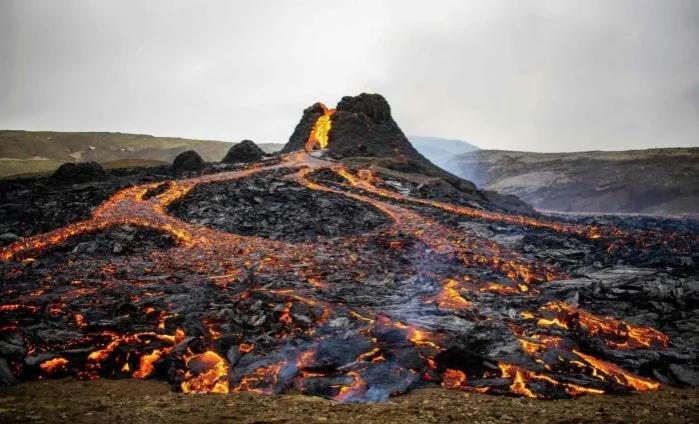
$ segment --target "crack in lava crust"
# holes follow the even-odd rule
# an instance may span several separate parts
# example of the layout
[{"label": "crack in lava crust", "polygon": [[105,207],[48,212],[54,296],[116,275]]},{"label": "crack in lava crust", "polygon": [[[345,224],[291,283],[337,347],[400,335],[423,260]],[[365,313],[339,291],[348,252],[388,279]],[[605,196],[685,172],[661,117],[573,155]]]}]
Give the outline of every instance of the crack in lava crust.
[{"label": "crack in lava crust", "polygon": [[[544,398],[604,393],[610,391],[658,389],[659,384],[592,355],[589,339],[602,340],[614,350],[664,349],[671,341],[660,331],[581,311],[563,302],[547,302],[537,298],[539,284],[566,277],[549,264],[535,262],[496,243],[467,232],[450,229],[400,204],[411,203],[471,218],[534,227],[593,239],[622,238],[628,236],[618,229],[581,226],[493,212],[400,195],[372,184],[376,177],[365,171],[356,175],[339,163],[319,159],[304,151],[285,155],[279,163],[170,182],[168,186],[151,184],[122,189],[94,211],[91,218],[48,233],[24,239],[0,250],[0,258],[6,262],[26,260],[71,238],[126,224],[172,234],[178,246],[148,254],[149,271],[167,276],[186,275],[177,281],[209,296],[194,319],[187,318],[188,302],[153,292],[148,278],[129,278],[127,270],[145,260],[137,255],[108,263],[98,261],[64,265],[56,270],[83,273],[47,307],[34,301],[54,288],[49,277],[40,290],[15,293],[19,302],[1,305],[2,333],[16,333],[46,315],[54,319],[69,314],[73,339],[68,342],[27,340],[27,355],[37,358],[38,367],[13,361],[13,373],[22,378],[41,378],[70,374],[84,378],[105,377],[167,378],[185,392],[214,392],[255,391],[261,393],[280,393],[290,387],[343,401],[379,401],[430,381],[451,389]],[[334,193],[373,206],[389,217],[393,224],[364,235],[339,238],[326,243],[290,243],[223,232],[177,219],[166,212],[168,206],[198,185],[241,179],[251,175],[280,168],[298,170],[284,177],[315,191]],[[130,314],[142,316],[144,324],[124,330],[66,307],[72,300],[86,298],[81,305],[106,303],[99,297],[130,288],[134,289]],[[470,326],[472,332],[484,327],[505,332],[521,354],[487,355],[464,351],[462,363],[453,360],[460,327]],[[373,270],[364,250],[379,243],[385,258],[410,257],[413,262],[401,270]],[[363,287],[362,278],[370,272],[393,276],[401,282],[374,289]],[[330,170],[344,179],[345,184],[325,185],[310,179],[318,170]],[[337,284],[332,273],[354,271],[355,280]],[[358,294],[373,293],[370,304],[347,294],[354,283]],[[85,281],[96,274],[102,279],[87,288]],[[489,305],[496,297],[501,307]],[[192,294],[192,305],[201,300]]]}]

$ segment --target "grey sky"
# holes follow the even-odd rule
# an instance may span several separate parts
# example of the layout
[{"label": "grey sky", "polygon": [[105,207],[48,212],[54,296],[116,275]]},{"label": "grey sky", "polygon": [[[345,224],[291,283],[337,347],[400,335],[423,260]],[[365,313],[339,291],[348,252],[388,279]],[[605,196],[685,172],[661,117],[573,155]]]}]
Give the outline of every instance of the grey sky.
[{"label": "grey sky", "polygon": [[448,1],[306,1],[180,1],[0,0],[0,128],[12,129],[80,131],[102,130],[236,141],[246,137],[261,142],[286,142],[303,109],[317,100],[334,105],[342,95],[374,92],[383,93],[392,105],[395,118],[406,133],[464,139],[485,148],[545,151],[641,148],[667,146],[699,146],[699,1],[652,0]]}]

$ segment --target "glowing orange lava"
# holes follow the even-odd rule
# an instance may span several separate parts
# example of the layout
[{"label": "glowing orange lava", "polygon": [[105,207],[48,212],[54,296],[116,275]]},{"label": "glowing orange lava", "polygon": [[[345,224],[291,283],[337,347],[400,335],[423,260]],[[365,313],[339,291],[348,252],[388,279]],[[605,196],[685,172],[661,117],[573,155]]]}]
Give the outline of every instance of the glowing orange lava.
[{"label": "glowing orange lava", "polygon": [[[315,298],[316,294],[333,289],[329,272],[321,267],[313,242],[295,244],[253,236],[231,234],[181,220],[167,213],[167,207],[200,185],[237,180],[268,171],[289,169],[283,178],[312,190],[339,195],[376,208],[393,222],[375,233],[387,236],[392,255],[399,255],[410,246],[396,235],[409,234],[433,255],[442,255],[462,267],[486,269],[488,280],[435,273],[432,282],[441,282],[441,288],[419,298],[461,317],[477,313],[477,297],[515,296],[534,300],[539,292],[536,285],[566,276],[555,268],[472,233],[451,228],[415,210],[417,205],[489,222],[500,222],[543,229],[595,239],[625,237],[625,233],[615,228],[590,227],[513,214],[500,213],[404,195],[385,188],[379,176],[367,169],[354,173],[343,164],[314,157],[310,152],[330,146],[333,110],[321,105],[324,113],[316,120],[303,150],[291,153],[274,162],[261,162],[239,170],[198,176],[193,178],[127,187],[117,192],[95,210],[90,218],[44,234],[28,237],[0,249],[0,259],[6,261],[27,259],[77,236],[94,233],[123,224],[167,233],[177,242],[174,248],[148,254],[153,266],[166,274],[182,268],[221,288],[237,283],[246,270],[292,270],[304,283],[304,289],[256,288],[261,292],[282,298],[273,315],[284,328],[272,335],[281,339],[293,333],[312,338],[316,327],[330,321],[337,310],[365,325],[367,335],[376,324],[399,330],[405,346],[417,349],[427,365],[426,376],[450,389],[488,391],[489,387],[467,388],[468,380],[474,381],[473,372],[447,368],[440,377],[437,354],[444,351],[442,333],[379,316],[379,312]],[[538,373],[516,365],[499,363],[500,377],[510,379],[509,392],[531,398],[540,397],[536,385],[552,386],[571,395],[604,393],[601,389],[572,384],[549,377],[541,357],[548,350],[567,348],[582,360],[574,363],[595,384],[602,377],[636,390],[655,390],[660,383],[631,374],[615,365],[564,345],[563,337],[535,332],[576,332],[603,338],[611,349],[665,348],[670,342],[666,335],[652,328],[634,325],[612,317],[601,317],[561,302],[552,302],[518,314],[529,333],[513,324],[509,326],[526,354],[536,361]],[[237,376],[225,357],[214,351],[225,338],[218,318],[202,322],[206,341],[191,350],[180,349],[178,360],[186,364],[186,371],[180,370],[176,380],[184,393],[274,392],[283,371],[295,366],[301,370],[300,378],[311,378],[316,351],[306,347],[289,361],[279,361],[257,368],[248,375]],[[168,307],[148,305],[142,311],[154,332],[121,335],[114,331],[91,331],[84,377],[93,378],[102,365],[125,351],[125,345],[132,344],[141,348],[119,358],[119,370],[139,379],[153,375],[160,361],[173,353],[186,336],[181,329],[171,333],[183,313]],[[386,348],[374,339],[372,347],[360,352],[341,382],[333,387],[336,400],[349,400],[364,393],[369,385],[361,376],[367,366],[393,360]],[[69,299],[60,298],[47,307],[13,302],[0,305],[1,314],[24,312],[62,315]],[[241,337],[232,346],[248,358],[265,349],[264,342],[247,343],[241,340],[258,340]],[[74,309],[70,313],[72,330],[88,333],[96,324]],[[44,376],[67,369],[68,359],[57,357],[39,364]],[[342,256],[333,267],[354,270],[361,257],[357,254]],[[337,177],[337,181],[320,183],[314,178],[319,170]],[[361,243],[367,239],[357,235],[337,241],[338,246]],[[299,304],[318,313],[313,321],[297,311]],[[117,274],[115,266],[106,264],[99,270],[106,274]],[[78,280],[74,293],[86,294]],[[13,321],[1,328],[18,328]],[[137,357],[139,367],[132,372]],[[478,316],[485,321],[492,317]]]},{"label": "glowing orange lava", "polygon": [[228,376],[228,366],[225,360],[215,352],[211,351],[207,351],[201,354],[195,355],[187,359],[187,366],[189,370],[185,375],[185,380],[181,384],[181,388],[184,393],[229,393]]},{"label": "glowing orange lava", "polygon": [[315,122],[305,145],[305,151],[310,152],[316,149],[327,149],[329,142],[329,136],[332,125],[331,116],[335,113],[335,109],[328,109],[324,104],[319,103],[323,110],[323,113]]}]

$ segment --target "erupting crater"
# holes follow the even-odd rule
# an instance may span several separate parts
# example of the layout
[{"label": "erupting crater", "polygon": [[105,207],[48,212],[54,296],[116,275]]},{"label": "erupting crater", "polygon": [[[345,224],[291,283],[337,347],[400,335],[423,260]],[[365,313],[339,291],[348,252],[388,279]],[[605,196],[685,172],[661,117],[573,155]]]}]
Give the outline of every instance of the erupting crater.
[{"label": "erupting crater", "polygon": [[[698,316],[689,305],[696,296],[693,265],[669,272],[641,252],[670,252],[675,257],[691,258],[699,245],[696,231],[683,233],[582,224],[511,213],[493,204],[469,183],[449,180],[461,196],[458,204],[409,195],[410,181],[398,181],[395,174],[351,167],[334,159],[360,155],[379,158],[390,150],[404,170],[434,170],[406,142],[381,95],[343,98],[334,112],[318,104],[307,110],[282,156],[231,171],[124,188],[107,199],[89,218],[43,234],[25,238],[0,249],[3,283],[0,310],[0,379],[3,383],[70,375],[80,378],[162,378],[183,392],[237,392],[280,393],[290,389],[348,402],[380,401],[420,386],[440,385],[448,389],[537,398],[552,398],[660,389],[661,384],[696,385]],[[169,235],[175,246],[99,256],[79,255],[57,264],[42,262],[41,253],[82,237],[90,237],[126,225]],[[612,301],[621,317],[595,312]],[[309,223],[327,237],[307,237]],[[545,248],[551,239],[565,248]],[[310,153],[325,148],[325,159]],[[679,320],[665,319],[669,309]],[[620,260],[638,267],[620,267]]]}]

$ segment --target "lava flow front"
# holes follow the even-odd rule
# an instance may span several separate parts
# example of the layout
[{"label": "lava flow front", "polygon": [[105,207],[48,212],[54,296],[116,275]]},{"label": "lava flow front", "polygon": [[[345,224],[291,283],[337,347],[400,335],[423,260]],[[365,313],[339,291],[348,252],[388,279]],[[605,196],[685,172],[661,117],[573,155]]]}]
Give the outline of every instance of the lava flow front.
[{"label": "lava flow front", "polygon": [[[4,379],[39,379],[70,375],[80,378],[162,378],[183,392],[237,392],[280,393],[290,388],[346,402],[379,401],[419,386],[440,385],[448,389],[543,398],[658,389],[661,382],[682,384],[679,369],[696,366],[686,341],[649,326],[610,316],[609,308],[588,312],[583,305],[605,305],[594,293],[607,293],[590,277],[571,276],[577,265],[591,265],[598,260],[618,261],[622,254],[660,244],[677,255],[696,246],[696,237],[571,223],[484,209],[464,202],[457,204],[396,190],[379,170],[355,169],[310,153],[329,147],[334,109],[323,108],[302,150],[235,170],[131,187],[116,192],[84,221],[18,241],[1,249],[3,293],[0,309],[0,368],[6,368]],[[192,201],[203,188],[239,184],[252,177],[266,180],[274,190],[305,193],[324,205],[314,219],[329,227],[337,215],[351,213],[377,222],[374,228],[334,237],[318,236],[296,241],[216,230],[216,216],[197,222],[173,215],[172,209]],[[126,253],[76,255],[81,245],[125,229],[142,233],[150,249]],[[633,305],[644,304],[640,298],[621,299],[622,288],[613,300],[622,316],[633,316]],[[564,244],[557,261],[535,242]],[[274,213],[286,206],[256,197],[257,207]],[[570,259],[582,245],[590,260]],[[659,324],[664,320],[645,314]]]}]

